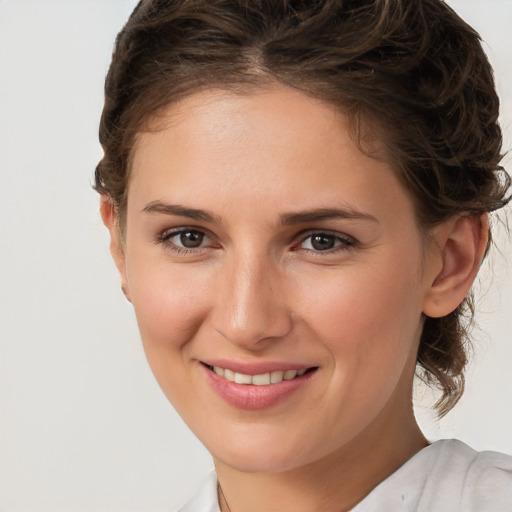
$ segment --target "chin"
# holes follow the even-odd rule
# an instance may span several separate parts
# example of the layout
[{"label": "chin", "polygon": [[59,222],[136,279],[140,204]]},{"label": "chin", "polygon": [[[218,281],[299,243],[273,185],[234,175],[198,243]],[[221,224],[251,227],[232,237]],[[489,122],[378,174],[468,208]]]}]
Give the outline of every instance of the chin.
[{"label": "chin", "polygon": [[247,436],[241,436],[237,441],[232,437],[228,440],[218,442],[216,446],[209,445],[208,441],[204,443],[215,460],[238,471],[248,473],[283,473],[308,464],[315,461],[314,454],[305,452],[304,447],[312,444],[294,440],[290,435],[285,443],[282,438],[278,440],[272,440],[267,436],[262,436],[257,440],[253,435],[249,441]]},{"label": "chin", "polygon": [[214,460],[218,461],[227,466],[240,472],[247,473],[260,473],[273,474],[286,472],[303,465],[296,457],[288,456],[284,454],[277,458],[271,455],[264,449],[260,449],[252,452],[246,450],[242,450],[235,453],[232,452],[228,453],[223,452],[217,454],[212,452]]}]

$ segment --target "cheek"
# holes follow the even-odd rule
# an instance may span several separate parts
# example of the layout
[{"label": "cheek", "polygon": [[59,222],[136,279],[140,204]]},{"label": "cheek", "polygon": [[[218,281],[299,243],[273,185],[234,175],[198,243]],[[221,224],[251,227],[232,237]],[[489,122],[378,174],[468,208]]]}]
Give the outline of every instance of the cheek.
[{"label": "cheek", "polygon": [[[200,273],[192,273],[178,265],[169,265],[148,256],[135,254],[131,260],[127,260],[127,278],[133,305],[145,351],[151,368],[160,384],[163,378],[169,380],[183,371],[183,365],[180,364],[182,357],[186,356],[187,342],[192,339],[204,320],[207,300],[208,280]],[[176,368],[176,373],[168,371],[170,366]]]},{"label": "cheek", "polygon": [[306,313],[317,337],[327,344],[336,365],[347,365],[346,371],[354,376],[356,372],[364,372],[371,380],[379,378],[385,371],[399,368],[416,348],[418,333],[421,326],[421,303],[417,289],[411,286],[417,279],[416,271],[394,270],[401,266],[397,264],[389,267],[388,272],[373,272],[368,266],[364,272],[347,269],[338,277],[327,280],[317,289],[322,290],[309,302],[309,312]]},{"label": "cheek", "polygon": [[[322,293],[312,300],[308,315],[315,339],[320,340],[330,354],[331,362],[330,386],[318,405],[325,403],[333,428],[347,429],[346,435],[350,435],[371,421],[394,395],[408,396],[415,367],[417,347],[421,330],[421,311],[415,295],[411,290],[412,275],[401,275],[392,273],[385,277],[374,275],[369,271],[362,274],[345,275],[337,284],[334,279],[324,284]],[[351,417],[355,421],[347,422],[338,419]]]},{"label": "cheek", "polygon": [[153,279],[147,276],[139,280],[132,280],[133,285],[131,286],[134,307],[143,339],[151,340],[151,343],[178,346],[191,334],[198,328],[201,307],[197,292],[192,292],[192,283],[179,279],[172,279],[171,275],[161,279]]}]

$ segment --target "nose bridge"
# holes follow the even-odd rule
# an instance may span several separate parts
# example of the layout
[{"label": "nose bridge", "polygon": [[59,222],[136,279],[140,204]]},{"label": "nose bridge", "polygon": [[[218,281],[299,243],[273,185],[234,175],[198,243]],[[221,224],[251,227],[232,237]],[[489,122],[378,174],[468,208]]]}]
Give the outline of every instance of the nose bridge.
[{"label": "nose bridge", "polygon": [[232,342],[241,345],[252,346],[265,339],[283,337],[291,328],[291,314],[287,307],[285,296],[278,266],[269,256],[251,251],[245,251],[231,254],[223,276],[221,298],[218,302],[215,323],[215,329]]}]

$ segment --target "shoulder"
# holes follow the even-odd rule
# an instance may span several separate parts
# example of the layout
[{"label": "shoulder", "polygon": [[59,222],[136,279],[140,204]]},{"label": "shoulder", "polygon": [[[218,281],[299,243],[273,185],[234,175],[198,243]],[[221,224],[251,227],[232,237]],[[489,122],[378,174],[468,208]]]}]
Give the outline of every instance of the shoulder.
[{"label": "shoulder", "polygon": [[438,453],[431,477],[432,483],[437,488],[441,487],[446,494],[460,495],[460,509],[466,511],[492,510],[496,512],[512,511],[512,457],[501,453],[490,451],[478,452],[458,440],[446,440],[435,443]]},{"label": "shoulder", "polygon": [[213,469],[203,481],[192,498],[182,507],[176,512],[220,512],[217,495],[217,477],[215,472]]},{"label": "shoulder", "polygon": [[373,512],[377,510],[384,512],[470,512],[512,512],[512,457],[500,453],[487,451],[478,452],[458,440],[444,440],[436,442],[420,451],[393,474],[380,484],[358,505],[354,508],[352,512]]}]

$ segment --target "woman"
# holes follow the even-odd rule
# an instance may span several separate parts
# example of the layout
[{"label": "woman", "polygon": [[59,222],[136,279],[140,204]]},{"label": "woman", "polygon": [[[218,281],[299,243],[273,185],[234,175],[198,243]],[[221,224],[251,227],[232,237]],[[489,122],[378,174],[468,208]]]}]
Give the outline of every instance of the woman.
[{"label": "woman", "polygon": [[500,166],[501,136],[492,72],[476,33],[440,0],[303,1],[151,0],[140,2],[118,38],[106,84],[106,100],[99,134],[105,154],[96,171],[96,187],[102,196],[101,215],[111,234],[111,248],[127,298],[133,303],[148,361],[164,393],[214,458],[216,471],[182,512],[323,511],[503,511],[512,509],[512,459],[502,454],[475,451],[456,440],[428,444],[414,418],[411,395],[414,372],[443,391],[436,408],[442,416],[463,394],[467,317],[471,312],[471,287],[490,242],[488,213],[507,204],[510,179]]}]

